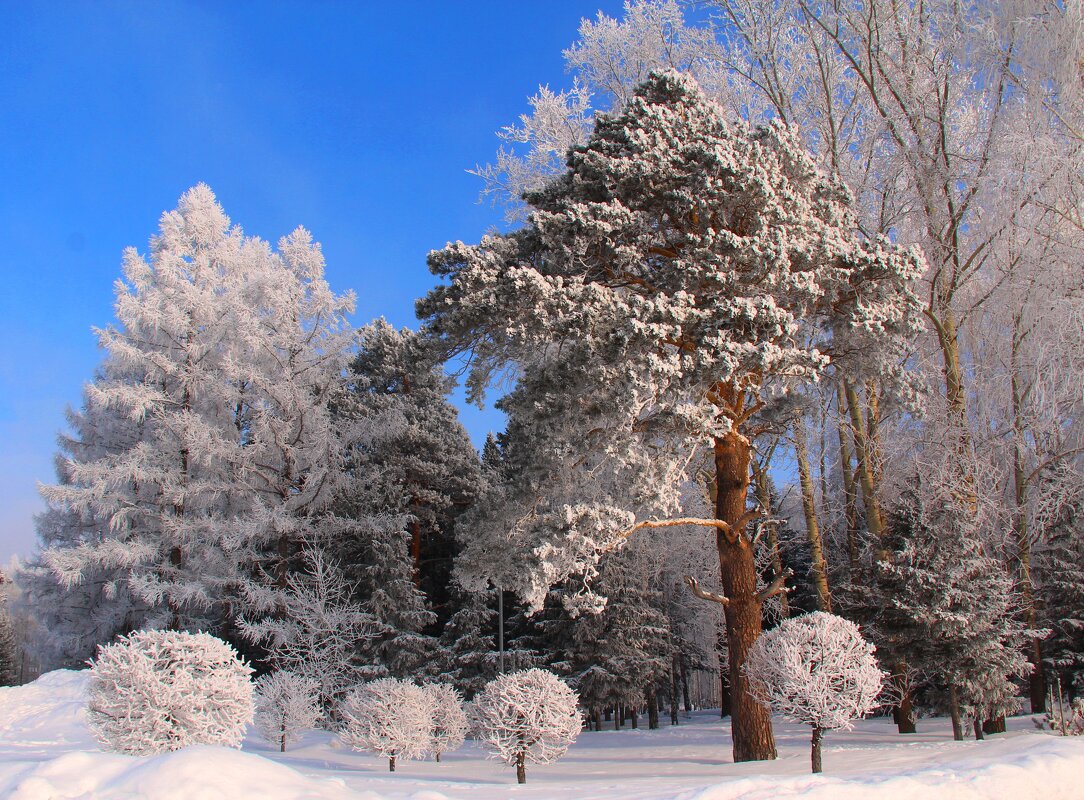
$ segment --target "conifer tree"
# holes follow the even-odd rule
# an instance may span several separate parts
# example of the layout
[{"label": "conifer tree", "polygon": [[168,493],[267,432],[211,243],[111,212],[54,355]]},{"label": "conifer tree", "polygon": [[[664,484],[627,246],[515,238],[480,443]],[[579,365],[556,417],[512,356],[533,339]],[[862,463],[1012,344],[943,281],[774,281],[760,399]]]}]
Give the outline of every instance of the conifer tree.
[{"label": "conifer tree", "polygon": [[[453,244],[430,255],[431,270],[446,282],[419,303],[419,314],[448,353],[467,353],[472,367],[467,385],[476,400],[504,369],[515,364],[521,381],[506,402],[532,430],[539,490],[517,499],[518,521],[495,526],[520,554],[516,591],[539,606],[548,587],[568,574],[591,573],[601,552],[637,528],[672,525],[687,467],[699,453],[711,453],[715,514],[698,522],[714,529],[726,605],[730,666],[734,687],[734,754],[737,761],[775,757],[769,715],[744,688],[740,666],[760,631],[762,601],[782,585],[757,591],[748,499],[753,418],[791,384],[814,380],[860,351],[865,364],[887,369],[895,359],[893,333],[913,330],[916,302],[908,287],[923,268],[919,256],[859,235],[844,189],[821,175],[794,137],[776,125],[754,131],[729,123],[690,78],[669,73],[652,76],[618,114],[600,119],[587,143],[570,151],[567,172],[525,198],[532,209],[529,225],[508,235],[486,237],[479,245]],[[481,535],[466,562],[488,566],[501,543]]]},{"label": "conifer tree", "polygon": [[341,391],[348,349],[354,336],[345,319],[354,298],[333,295],[324,279],[321,249],[303,228],[280,240],[276,250],[232,225],[208,187],[200,184],[181,197],[177,210],[164,214],[147,258],[130,248],[124,254],[124,278],[117,282],[116,324],[97,332],[106,358],[94,381],[87,386],[83,420],[64,449],[60,483],[42,491],[65,527],[42,554],[42,563],[65,588],[89,580],[123,581],[134,599],[146,607],[146,625],[210,629],[230,634],[238,614],[274,614],[281,601],[269,588],[284,592],[303,545],[328,527],[327,509],[342,475],[341,442],[331,423],[330,404]]}]

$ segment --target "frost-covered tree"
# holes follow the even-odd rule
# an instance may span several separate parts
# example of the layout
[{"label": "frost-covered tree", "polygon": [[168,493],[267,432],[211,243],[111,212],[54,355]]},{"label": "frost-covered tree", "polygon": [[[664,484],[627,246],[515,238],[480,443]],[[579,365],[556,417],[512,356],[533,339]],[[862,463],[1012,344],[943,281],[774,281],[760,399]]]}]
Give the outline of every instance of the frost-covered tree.
[{"label": "frost-covered tree", "polygon": [[431,721],[430,750],[434,755],[436,761],[440,762],[442,753],[455,751],[463,745],[470,726],[462,704],[462,697],[452,685],[441,683],[423,685],[429,704],[429,714]]},{"label": "frost-covered tree", "polygon": [[529,669],[500,676],[489,683],[474,702],[478,736],[494,757],[516,767],[518,784],[526,783],[526,763],[546,764],[556,760],[564,754],[580,732],[581,724],[576,693],[552,673],[538,669]]},{"label": "frost-covered tree", "polygon": [[[270,659],[277,669],[315,685],[322,706],[329,712],[336,707],[344,691],[362,676],[364,668],[357,655],[358,647],[379,628],[374,618],[351,600],[349,587],[339,567],[319,549],[309,549],[304,555],[304,571],[295,571],[288,576],[285,589],[274,588],[266,590],[283,603],[274,616],[258,616],[254,622],[241,618],[240,629],[249,640],[261,643],[267,648]],[[265,600],[254,604],[263,608]]]},{"label": "frost-covered tree", "polygon": [[822,611],[784,620],[777,627],[761,635],[750,652],[745,668],[753,692],[760,701],[788,718],[810,725],[812,729],[811,772],[822,772],[821,744],[824,731],[850,727],[853,721],[869,713],[877,706],[885,675],[878,666],[873,645],[864,639],[855,623]]},{"label": "frost-covered tree", "polygon": [[988,554],[983,541],[983,517],[975,515],[966,498],[951,492],[952,483],[943,473],[931,488],[917,481],[904,494],[892,515],[889,557],[880,563],[878,581],[879,605],[871,622],[872,634],[884,647],[893,663],[903,658],[944,694],[957,740],[963,737],[961,717],[971,717],[979,723],[1017,710],[1015,682],[1031,672],[1022,645],[1030,633],[1018,617],[1018,600],[1003,561]]},{"label": "frost-covered tree", "polygon": [[251,586],[284,588],[302,542],[316,535],[341,476],[341,438],[331,425],[330,403],[341,390],[352,332],[345,320],[354,298],[333,295],[324,279],[321,250],[303,228],[280,240],[277,250],[231,225],[209,188],[201,184],[183,195],[176,210],[163,215],[147,257],[127,249],[115,307],[118,324],[97,331],[106,358],[96,380],[87,386],[84,416],[91,424],[107,419],[112,429],[89,450],[69,446],[61,483],[42,489],[53,510],[72,513],[86,530],[51,544],[40,559],[64,586],[120,575],[133,596],[148,607],[147,625],[228,629],[237,612],[273,613],[277,601],[252,609],[248,601],[267,594],[247,591]]},{"label": "frost-covered tree", "polygon": [[[622,707],[632,710],[643,710],[655,693],[656,687],[669,678],[671,665],[669,649],[670,632],[661,594],[649,586],[646,559],[651,556],[630,546],[606,556],[601,566],[598,589],[607,595],[607,605],[599,614],[581,614],[573,623],[572,672],[568,682],[576,688],[581,703],[596,720],[602,709]],[[621,723],[618,714],[614,724]]]},{"label": "frost-covered tree", "polygon": [[100,648],[91,666],[87,692],[88,700],[87,721],[92,733],[106,748],[138,756],[173,751],[196,743],[239,747],[253,715],[252,669],[242,662],[230,645],[208,634],[171,631],[138,631]]},{"label": "frost-covered tree", "polygon": [[456,687],[470,701],[498,671],[499,654],[494,633],[497,626],[493,599],[489,593],[463,593],[457,597],[459,607],[442,629],[440,640],[441,649],[445,662],[444,672]]},{"label": "frost-covered tree", "polygon": [[734,754],[737,761],[775,757],[769,715],[742,686],[741,664],[760,631],[762,602],[782,584],[758,590],[748,497],[755,418],[793,385],[816,381],[833,367],[844,368],[855,353],[887,370],[898,356],[893,335],[913,332],[915,303],[908,287],[923,269],[918,255],[860,235],[844,189],[821,174],[793,136],[776,125],[755,130],[726,122],[726,114],[688,78],[671,72],[648,79],[620,114],[600,119],[588,143],[570,151],[568,172],[526,197],[533,210],[529,226],[508,235],[486,237],[479,245],[453,244],[430,255],[431,270],[446,282],[419,303],[419,313],[447,351],[465,353],[470,363],[468,387],[476,400],[503,370],[514,369],[521,380],[502,405],[530,431],[538,463],[492,533],[479,530],[463,562],[499,571],[502,552],[509,574],[500,579],[539,606],[547,587],[568,574],[592,572],[600,553],[639,528],[689,524],[673,517],[691,464],[709,463],[715,514],[694,522],[714,529],[725,602],[734,713]]},{"label": "frost-covered tree", "polygon": [[388,759],[389,771],[395,772],[397,760],[421,758],[432,749],[432,721],[429,695],[424,688],[410,682],[392,678],[382,678],[356,687],[348,694],[339,709],[342,720],[339,737],[353,749],[373,752]]},{"label": "frost-covered tree", "polygon": [[671,69],[690,73],[705,85],[714,83],[718,70],[716,65],[718,49],[711,29],[687,25],[681,6],[674,0],[626,0],[623,19],[619,21],[599,12],[595,19],[582,19],[577,42],[563,52],[567,69],[575,75],[571,89],[555,92],[545,85],[528,101],[532,111],[520,116],[519,124],[507,126],[497,133],[502,142],[495,161],[474,171],[485,183],[483,195],[506,207],[506,217],[512,221],[525,221],[530,210],[521,202],[524,192],[535,190],[564,169],[567,150],[588,140],[596,112],[618,112],[652,71]]},{"label": "frost-covered tree", "polygon": [[351,363],[350,386],[369,416],[402,416],[402,427],[365,453],[366,479],[364,500],[382,513],[403,515],[407,522],[415,584],[434,604],[443,606],[447,599],[448,578],[453,552],[452,528],[457,517],[474,501],[480,482],[480,460],[449,398],[455,381],[443,372],[423,338],[408,329],[397,330],[381,319],[359,330],[360,350]]},{"label": "frost-covered tree", "polygon": [[9,596],[4,585],[10,581],[0,572],[0,686],[12,686],[17,684],[18,680],[19,643],[17,639],[14,621],[9,604]]},{"label": "frost-covered tree", "polygon": [[1036,553],[1036,571],[1039,578],[1040,624],[1051,632],[1049,638],[1044,644],[1046,662],[1043,666],[1059,676],[1059,682],[1074,696],[1084,696],[1084,504],[1074,503],[1063,509],[1058,518],[1052,521]]},{"label": "frost-covered tree", "polygon": [[303,732],[316,727],[322,718],[319,687],[311,678],[281,670],[261,676],[255,683],[255,707],[254,722],[261,735],[270,745],[278,745],[281,752],[286,752],[286,746],[299,740]]}]

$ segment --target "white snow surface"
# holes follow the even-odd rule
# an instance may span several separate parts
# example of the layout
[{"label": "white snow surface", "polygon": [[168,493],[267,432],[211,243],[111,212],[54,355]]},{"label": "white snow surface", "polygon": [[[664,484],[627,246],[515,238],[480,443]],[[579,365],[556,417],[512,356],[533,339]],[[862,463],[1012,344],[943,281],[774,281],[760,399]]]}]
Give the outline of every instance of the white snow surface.
[{"label": "white snow surface", "polygon": [[326,732],[310,731],[289,753],[279,754],[251,731],[241,751],[223,747],[200,746],[150,757],[118,755],[100,751],[85,725],[84,672],[56,671],[26,686],[0,689],[0,796],[12,800],[112,800],[146,798],[166,800],[401,800],[550,800],[554,798],[654,800],[762,800],[799,797],[814,800],[998,800],[1075,800],[1084,796],[1084,738],[1058,737],[1036,731],[1028,717],[1009,719],[1010,732],[981,741],[952,742],[948,720],[919,720],[920,734],[903,737],[886,718],[859,721],[853,731],[826,734],[823,775],[809,775],[809,727],[776,720],[779,761],[732,764],[729,725],[711,712],[698,712],[675,728],[584,732],[559,763],[529,768],[526,786],[516,786],[514,770],[486,759],[484,751],[473,741],[437,762],[405,762],[391,775],[385,759],[349,751]]}]

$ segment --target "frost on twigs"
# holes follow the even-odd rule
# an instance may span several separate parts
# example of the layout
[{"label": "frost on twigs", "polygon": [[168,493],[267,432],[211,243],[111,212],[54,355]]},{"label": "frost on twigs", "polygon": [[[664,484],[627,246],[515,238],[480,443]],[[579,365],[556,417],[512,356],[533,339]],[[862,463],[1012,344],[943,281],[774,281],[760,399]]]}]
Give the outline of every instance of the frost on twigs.
[{"label": "frost on twigs", "polygon": [[516,765],[518,783],[525,783],[525,766],[527,762],[545,764],[556,760],[564,754],[581,731],[581,724],[576,693],[552,673],[538,669],[529,669],[501,676],[490,682],[474,701],[475,720],[479,737],[494,757],[510,765]]},{"label": "frost on twigs", "polygon": [[395,771],[397,759],[420,759],[431,749],[432,722],[429,699],[426,689],[412,683],[392,678],[384,678],[357,686],[349,693],[340,708],[342,727],[340,734],[341,740],[355,750],[371,752],[389,758],[389,771]]},{"label": "frost on twigs", "polygon": [[442,753],[456,751],[464,742],[470,726],[462,704],[462,697],[453,686],[446,684],[428,684],[423,687],[429,704],[428,708],[431,721],[431,729],[430,750],[434,755],[436,761],[440,762]]},{"label": "frost on twigs", "polygon": [[316,727],[321,718],[319,687],[315,681],[298,674],[280,670],[260,677],[256,684],[255,725],[265,740],[270,744],[279,746],[281,752],[285,752],[287,744],[297,742],[302,732]]},{"label": "frost on twigs", "polygon": [[831,614],[816,612],[783,621],[777,628],[761,635],[749,653],[744,670],[752,692],[758,701],[789,718],[813,727],[813,772],[821,772],[820,742],[823,731],[850,727],[852,721],[869,713],[877,706],[885,675],[880,669],[874,655],[875,647],[864,639],[854,623]]},{"label": "frost on twigs", "polygon": [[239,747],[253,714],[253,689],[249,677],[252,670],[240,660],[231,646],[209,634],[171,631],[139,631],[101,648],[91,666],[88,690],[88,723],[94,736],[108,749],[135,755],[146,755],[176,750],[190,745],[205,744]]}]

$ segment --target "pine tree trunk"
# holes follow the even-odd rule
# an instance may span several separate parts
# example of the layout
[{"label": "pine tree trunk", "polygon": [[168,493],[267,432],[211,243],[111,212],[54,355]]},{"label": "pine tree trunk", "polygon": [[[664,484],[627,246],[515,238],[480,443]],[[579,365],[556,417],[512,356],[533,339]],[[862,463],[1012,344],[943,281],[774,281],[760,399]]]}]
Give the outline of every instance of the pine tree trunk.
[{"label": "pine tree trunk", "polygon": [[812,560],[811,576],[817,596],[818,610],[832,614],[832,603],[828,580],[828,570],[823,548],[815,502],[815,493],[809,461],[807,439],[802,420],[798,420],[792,427],[802,500],[803,509]]},{"label": "pine tree trunk", "polygon": [[976,716],[973,720],[973,726],[976,740],[979,741],[984,739],[984,735],[982,725],[980,719]]},{"label": "pine tree trunk", "polygon": [[688,676],[688,668],[686,660],[682,658],[681,665],[680,683],[682,692],[682,697],[684,709],[687,715],[691,714],[692,708],[690,696],[690,690]]},{"label": "pine tree trunk", "polygon": [[670,709],[671,725],[676,726],[679,724],[677,679],[679,662],[679,655],[675,653],[673,657],[673,662],[671,670],[670,693]]},{"label": "pine tree trunk", "polygon": [[736,762],[774,759],[777,755],[769,711],[754,699],[746,686],[742,670],[748,653],[762,631],[762,604],[757,592],[757,574],[751,542],[743,535],[750,477],[751,442],[737,431],[732,432],[714,442],[714,457],[716,472],[716,518],[727,522],[731,529],[729,536],[721,529],[716,536],[723,594],[730,599],[725,608],[732,701],[733,756]]},{"label": "pine tree trunk", "polygon": [[639,711],[636,707],[631,708],[629,713],[631,724],[632,729],[637,730],[638,728],[638,715]]},{"label": "pine tree trunk", "polygon": [[818,774],[822,772],[822,747],[823,729],[815,726],[812,728],[811,747],[811,764],[813,773]]},{"label": "pine tree trunk", "polygon": [[984,734],[989,734],[1006,733],[1006,724],[1004,715],[1000,715],[1000,716],[984,720],[982,727]]},{"label": "pine tree trunk", "polygon": [[950,707],[950,713],[953,731],[953,737],[955,741],[963,741],[964,737],[963,725],[956,686],[952,684],[949,689]]},{"label": "pine tree trunk", "polygon": [[592,713],[593,729],[597,732],[602,730],[602,715],[599,709],[595,708]]},{"label": "pine tree trunk", "polygon": [[649,731],[660,728],[659,715],[659,707],[657,694],[654,688],[647,694],[647,708]]},{"label": "pine tree trunk", "polygon": [[917,732],[910,686],[906,679],[908,668],[905,662],[900,662],[895,665],[895,673],[899,676],[897,687],[900,693],[900,699],[897,709],[896,721],[899,734],[912,734]]},{"label": "pine tree trunk", "polygon": [[517,754],[516,766],[517,784],[526,784],[525,761],[525,752],[521,752]]}]

